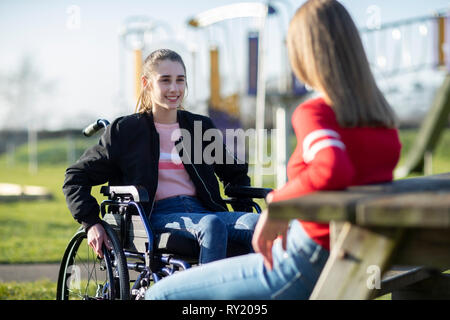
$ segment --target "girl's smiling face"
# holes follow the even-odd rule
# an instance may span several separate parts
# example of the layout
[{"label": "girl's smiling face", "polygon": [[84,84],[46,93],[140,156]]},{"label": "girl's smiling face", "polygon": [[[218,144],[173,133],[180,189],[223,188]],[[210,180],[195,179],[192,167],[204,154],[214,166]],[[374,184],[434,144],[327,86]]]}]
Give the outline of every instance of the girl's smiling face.
[{"label": "girl's smiling face", "polygon": [[167,110],[176,110],[181,104],[184,97],[186,86],[186,78],[184,68],[179,62],[166,59],[158,63],[148,84],[149,86],[151,99],[153,108],[163,108]]}]

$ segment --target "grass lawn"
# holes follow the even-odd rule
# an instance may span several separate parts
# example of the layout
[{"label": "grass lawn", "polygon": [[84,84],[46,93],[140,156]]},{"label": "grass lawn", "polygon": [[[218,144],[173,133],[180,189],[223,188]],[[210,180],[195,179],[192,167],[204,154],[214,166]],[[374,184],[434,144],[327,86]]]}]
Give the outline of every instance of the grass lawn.
[{"label": "grass lawn", "polygon": [[[7,170],[1,169],[0,182],[43,186],[49,189],[54,198],[50,200],[4,203],[0,204],[0,263],[24,263],[59,262],[62,256],[68,241],[80,225],[72,217],[67,208],[61,187],[64,179],[65,165],[41,167],[37,174],[29,174],[27,166],[19,165]],[[96,196],[100,199],[99,186],[93,189]]]},{"label": "grass lawn", "polygon": [[41,280],[33,282],[8,282],[4,283],[0,282],[0,300],[55,300],[56,292],[56,283],[52,282],[48,280]]},{"label": "grass lawn", "polygon": [[0,263],[22,263],[58,261],[63,253],[64,247],[77,225],[68,213],[61,190],[64,173],[64,168],[60,166],[40,168],[36,175],[29,174],[26,166],[16,166],[2,171],[0,181],[10,183],[45,186],[54,196],[54,200],[4,203],[0,206]]},{"label": "grass lawn", "polygon": [[[30,174],[23,154],[27,151],[25,146],[16,150],[16,160],[13,167],[4,155],[0,157],[0,183],[14,183],[24,185],[36,185],[48,188],[55,198],[51,200],[41,201],[0,203],[0,263],[20,263],[59,262],[62,256],[68,241],[79,226],[73,219],[67,208],[61,188],[63,182],[66,165],[63,155],[65,152],[61,143],[56,141],[46,141],[39,145],[40,163],[38,173]],[[0,299],[54,299],[55,284],[40,281],[35,283],[0,283]],[[433,157],[433,173],[450,172],[450,129],[447,129],[442,137]],[[417,133],[417,130],[405,130],[400,132],[403,147],[401,163],[412,144]],[[100,187],[95,187],[93,191],[94,196],[101,202],[102,197],[99,193]],[[53,152],[49,152],[52,146],[59,149]],[[81,152],[84,146],[79,146],[77,153]],[[269,180],[266,186],[270,186]]]}]

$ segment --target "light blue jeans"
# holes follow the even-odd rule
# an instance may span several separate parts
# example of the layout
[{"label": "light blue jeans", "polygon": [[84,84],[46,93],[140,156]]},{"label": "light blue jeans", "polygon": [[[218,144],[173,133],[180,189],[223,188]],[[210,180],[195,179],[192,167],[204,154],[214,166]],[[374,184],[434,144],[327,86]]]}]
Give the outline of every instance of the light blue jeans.
[{"label": "light blue jeans", "polygon": [[248,248],[249,252],[253,252],[251,242],[253,234],[259,215],[255,213],[241,212],[213,212],[207,211],[195,197],[185,196],[176,196],[156,202],[150,218],[150,222],[155,233],[161,233],[173,230],[177,230],[177,234],[182,234],[188,238],[198,241],[200,248],[199,264],[203,264],[225,258],[227,251],[227,244],[229,240],[237,242]]},{"label": "light blue jeans", "polygon": [[221,260],[180,272],[163,279],[156,283],[147,290],[145,298],[149,300],[157,299],[184,300],[239,300],[278,299],[282,300],[297,299],[308,299],[329,256],[329,251],[312,241],[297,220],[292,220],[288,234],[286,252],[282,247],[281,240],[276,240],[272,249],[274,263],[273,270],[269,270],[264,266],[262,254],[257,253],[249,254]]}]

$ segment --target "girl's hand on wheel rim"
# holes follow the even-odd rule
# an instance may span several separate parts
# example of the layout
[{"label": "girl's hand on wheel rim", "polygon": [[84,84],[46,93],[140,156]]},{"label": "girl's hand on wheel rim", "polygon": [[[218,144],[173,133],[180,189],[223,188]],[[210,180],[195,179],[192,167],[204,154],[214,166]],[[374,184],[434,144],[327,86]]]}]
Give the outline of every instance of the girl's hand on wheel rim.
[{"label": "girl's hand on wheel rim", "polygon": [[106,248],[110,250],[113,249],[112,244],[109,238],[107,237],[106,232],[103,227],[100,223],[98,223],[89,228],[89,229],[87,233],[87,240],[88,244],[100,258],[103,258],[102,245],[105,244]]}]

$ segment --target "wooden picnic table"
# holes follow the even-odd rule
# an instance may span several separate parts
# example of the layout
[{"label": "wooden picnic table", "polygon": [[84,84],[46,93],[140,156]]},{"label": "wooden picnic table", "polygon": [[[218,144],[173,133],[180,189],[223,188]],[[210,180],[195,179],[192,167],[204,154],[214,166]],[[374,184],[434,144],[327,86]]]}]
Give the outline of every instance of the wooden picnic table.
[{"label": "wooden picnic table", "polygon": [[[351,187],[342,191],[320,191],[294,199],[269,204],[269,216],[278,219],[300,219],[305,221],[330,222],[331,249],[330,256],[315,287],[310,299],[371,299],[387,291],[376,283],[377,271],[383,276],[394,266],[422,266],[416,270],[416,280],[424,280],[416,286],[416,290],[423,290],[429,297],[450,299],[450,276],[440,272],[450,269],[450,173],[398,180],[390,183]],[[424,286],[425,277],[421,277],[417,270],[431,270],[426,274],[436,276]],[[420,294],[416,297],[426,297]],[[410,284],[407,280],[404,285]]]}]

